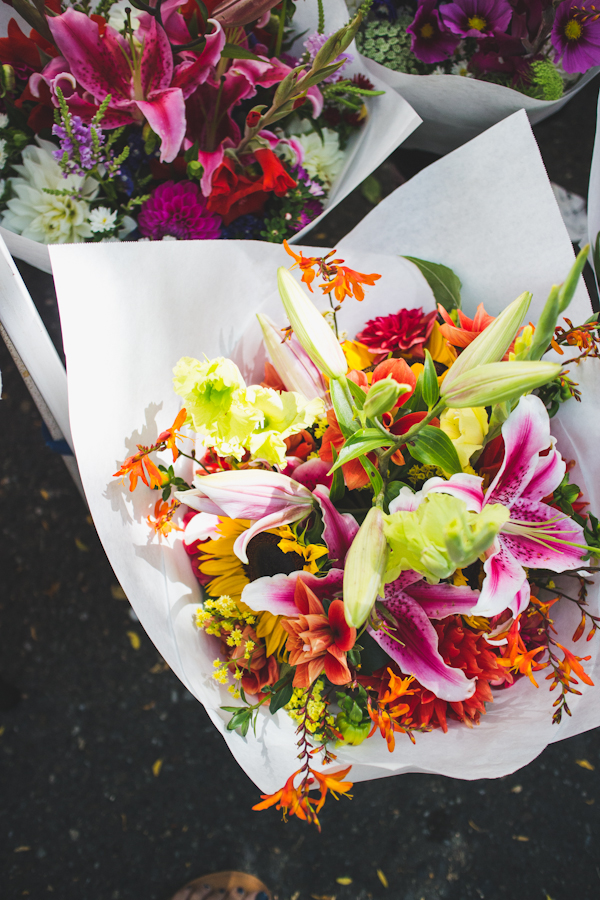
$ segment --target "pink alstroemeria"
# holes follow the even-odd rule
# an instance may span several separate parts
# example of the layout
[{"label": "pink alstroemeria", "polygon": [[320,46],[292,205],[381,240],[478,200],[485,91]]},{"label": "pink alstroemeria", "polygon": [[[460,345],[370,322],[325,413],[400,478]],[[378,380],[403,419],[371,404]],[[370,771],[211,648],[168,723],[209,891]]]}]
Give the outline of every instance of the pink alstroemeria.
[{"label": "pink alstroemeria", "polygon": [[[419,502],[430,492],[449,493],[464,501],[469,510],[479,513],[486,504],[499,503],[510,509],[510,517],[486,554],[484,569],[486,575],[473,615],[494,616],[509,608],[515,616],[527,607],[531,595],[525,568],[542,568],[560,572],[580,567],[585,545],[583,529],[566,515],[541,501],[556,489],[564,477],[566,465],[554,446],[548,414],[542,401],[534,395],[524,396],[502,427],[505,449],[504,461],[484,496],[481,477],[468,474],[453,475],[448,481],[435,477],[425,483],[417,501],[417,495],[413,495],[412,503]],[[399,497],[390,506],[391,511],[404,508],[404,498]]]},{"label": "pink alstroemeria", "polygon": [[[132,39],[128,41],[109,25],[101,36],[98,24],[84,14],[69,8],[61,15],[48,19],[48,25],[70,73],[84,93],[65,97],[72,111],[88,120],[103,100],[110,94],[111,100],[102,126],[111,128],[134,121],[141,122],[146,119],[155,133],[161,137],[161,162],[171,162],[180,150],[186,131],[185,100],[204,82],[218,62],[225,42],[225,32],[217,22],[212,22],[214,31],[206,36],[206,45],[200,55],[186,54],[186,59],[175,67],[170,42],[163,28],[154,20],[140,33],[141,47]],[[52,91],[60,74],[56,72],[56,59],[51,72],[42,74]],[[54,93],[53,100],[58,106]]]},{"label": "pink alstroemeria", "polygon": [[369,627],[368,632],[399,666],[405,674],[412,675],[425,687],[441,699],[450,702],[458,702],[470,698],[476,689],[476,682],[467,678],[462,669],[453,668],[445,663],[438,649],[438,636],[430,620],[454,614],[471,615],[479,595],[468,587],[458,587],[444,583],[429,586],[415,571],[406,571],[395,581],[386,585],[383,603],[388,616],[381,616],[382,627],[377,630]]}]

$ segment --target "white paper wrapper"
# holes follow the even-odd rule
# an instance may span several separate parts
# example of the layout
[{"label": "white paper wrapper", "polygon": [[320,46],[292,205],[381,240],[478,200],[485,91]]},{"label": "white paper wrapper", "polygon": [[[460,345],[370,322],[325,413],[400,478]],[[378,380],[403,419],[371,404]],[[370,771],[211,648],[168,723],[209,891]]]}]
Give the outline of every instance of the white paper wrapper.
[{"label": "white paper wrapper", "polygon": [[[260,380],[262,364],[255,313],[261,310],[284,322],[275,288],[275,267],[291,262],[281,247],[267,243],[195,242],[56,246],[51,251],[66,350],[73,438],[91,512],[110,561],[143,626],[176,674],[203,704],[241,766],[264,792],[277,790],[297,765],[294,726],[285,713],[260,715],[256,737],[227,733],[220,705],[231,705],[231,696],[211,678],[215,648],[192,624],[200,593],[181,541],[152,541],[145,520],[158,495],[140,487],[133,495],[111,475],[139,443],[147,443],[172,422],[180,406],[171,386],[172,366],[182,355],[234,356],[247,378]],[[416,268],[398,255],[414,255],[451,265],[463,281],[464,310],[471,316],[480,300],[493,315],[527,288],[535,294],[530,317],[535,321],[552,283],[562,281],[572,262],[572,250],[525,114],[519,113],[433,165],[385,199],[338,247],[351,267],[384,276],[361,303],[346,299],[341,323],[353,335],[368,318],[405,307],[434,308],[432,292]],[[466,779],[502,776],[528,763],[552,741],[600,723],[599,690],[583,686],[583,697],[573,699],[573,719],[551,726],[551,699],[544,680],[537,691],[525,678],[512,689],[500,693],[474,730],[451,722],[447,736],[440,731],[418,736],[415,746],[400,736],[392,755],[378,735],[357,748],[340,749],[337,765],[353,764],[352,779],[359,781],[408,771],[438,773]],[[580,460],[581,477],[595,510],[600,506],[599,487],[591,472],[600,436],[595,390],[600,384],[596,369],[584,374],[575,380],[591,379],[582,404],[568,403],[553,424],[567,457]],[[567,603],[560,613],[561,637],[573,634],[578,617]],[[573,302],[573,319],[586,318],[590,302],[582,285]],[[598,647],[592,643],[584,647],[595,654],[590,676],[599,683]]]},{"label": "white paper wrapper", "polygon": [[[333,185],[325,203],[323,213],[291,238],[290,243],[297,243],[340,202],[366,179],[420,124],[420,118],[405,100],[377,79],[370,76],[370,80],[375,84],[375,89],[386,91],[382,96],[367,98],[369,116],[364,126],[353,135],[346,149],[346,160],[343,168]],[[51,271],[48,247],[16,234],[0,226],[0,232],[12,255],[46,272]],[[295,21],[298,33],[316,31],[316,3],[298,4]],[[344,3],[340,2],[335,17],[328,14],[328,24],[334,30],[344,24],[347,18]],[[5,36],[12,10],[0,2],[0,35]],[[349,78],[365,69],[355,52],[357,58],[345,71]],[[23,31],[29,35],[29,26],[16,16]]]}]

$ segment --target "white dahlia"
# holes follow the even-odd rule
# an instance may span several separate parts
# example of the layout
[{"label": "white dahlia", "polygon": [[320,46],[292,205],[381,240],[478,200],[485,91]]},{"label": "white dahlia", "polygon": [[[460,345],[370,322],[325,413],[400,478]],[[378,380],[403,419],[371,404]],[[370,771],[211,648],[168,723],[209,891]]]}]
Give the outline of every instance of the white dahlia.
[{"label": "white dahlia", "polygon": [[[80,242],[93,235],[89,222],[89,201],[97,195],[98,182],[90,176],[69,175],[66,179],[52,153],[57,147],[50,142],[37,138],[37,144],[28,145],[22,152],[23,165],[13,166],[21,177],[10,179],[12,191],[16,196],[9,200],[0,224],[9,230],[40,243],[69,243]],[[75,196],[58,196],[44,192],[44,188],[71,191]]]},{"label": "white dahlia", "polygon": [[304,157],[301,165],[311,178],[317,177],[329,188],[342,169],[345,158],[344,152],[340,149],[339,138],[336,132],[325,127],[322,131],[322,137],[314,131],[308,134],[300,134],[295,138],[302,146],[304,150]]}]

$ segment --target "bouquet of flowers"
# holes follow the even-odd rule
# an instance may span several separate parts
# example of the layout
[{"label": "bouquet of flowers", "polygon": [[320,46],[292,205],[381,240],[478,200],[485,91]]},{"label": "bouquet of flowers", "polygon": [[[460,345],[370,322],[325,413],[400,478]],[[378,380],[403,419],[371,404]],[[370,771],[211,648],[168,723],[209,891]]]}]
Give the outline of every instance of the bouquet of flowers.
[{"label": "bouquet of flowers", "polygon": [[[371,60],[370,67],[392,86],[404,92],[427,122],[435,120],[450,127],[445,146],[443,134],[431,149],[449,149],[459,137],[452,134],[452,125],[465,129],[463,139],[473,134],[478,121],[480,130],[510,112],[524,106],[537,122],[560,107],[560,102],[591,77],[600,65],[600,22],[593,4],[562,1],[457,0],[453,3],[434,0],[376,0],[357,37],[357,44],[362,54]],[[445,102],[454,85],[462,98],[473,97],[477,108],[461,115],[458,103],[448,109]],[[418,83],[416,77],[457,75],[492,87],[457,85],[458,79]],[[421,131],[416,141],[428,140]],[[432,132],[429,140],[436,142]]]},{"label": "bouquet of flowers", "polygon": [[[320,818],[308,784],[347,794],[348,783],[409,771],[438,772],[458,778],[496,777],[528,763],[549,743],[599,724],[598,640],[585,641],[600,611],[588,555],[597,553],[595,511],[600,503],[594,468],[598,436],[596,324],[570,328],[589,317],[589,298],[577,279],[584,257],[565,280],[574,257],[525,116],[521,112],[427,169],[381,203],[333,252],[268,244],[230,241],[75,245],[51,247],[68,366],[70,412],[75,448],[92,515],[118,578],[150,636],[173,670],[204,706],[240,764],[272,804]],[[558,362],[539,361],[554,340]],[[588,353],[567,375],[561,363]]]},{"label": "bouquet of flowers", "polygon": [[[240,704],[221,708],[231,716],[226,727],[246,735],[263,707],[273,714],[283,708],[297,725],[300,768],[254,809],[276,808],[316,824],[327,793],[348,793],[348,768],[334,772],[316,769],[315,756],[331,764],[338,746],[355,746],[379,732],[393,752],[397,735],[448,729],[448,718],[473,727],[498,692],[541,671],[557,692],[552,720],[559,723],[579,682],[594,685],[581,664],[592,657],[575,655],[557,639],[552,608],[556,602],[574,603],[582,616],[572,640],[593,637],[600,621],[587,607],[587,560],[600,555],[600,530],[551,435],[550,418],[564,401],[578,396],[577,386],[559,363],[539,361],[548,348],[576,347],[581,357],[600,358],[600,335],[597,315],[580,327],[558,324],[571,299],[589,251],[585,246],[563,285],[553,288],[537,325],[520,329],[532,297],[526,292],[493,319],[481,303],[473,320],[460,311],[459,280],[449,268],[423,260],[412,260],[446,301],[431,313],[409,308],[367,321],[355,341],[341,340],[338,319],[345,297],[365,298],[363,285],[373,285],[381,276],[354,271],[332,253],[317,258],[295,253],[285,244],[310,291],[315,283],[329,296],[330,310],[324,317],[285,267],[278,270],[278,288],[289,323],[280,329],[265,315],[258,315],[269,358],[261,385],[247,385],[232,360],[181,358],[174,369],[174,388],[185,404],[172,426],[123,462],[116,475],[161,492],[147,524],[160,536],[179,529],[206,598],[196,614],[197,627],[213,638],[214,676]],[[172,465],[156,465],[152,455],[163,451],[194,462],[194,482],[187,484]],[[572,580],[558,587],[554,573],[567,572]]]},{"label": "bouquet of flowers", "polygon": [[[374,101],[383,94],[358,68],[347,50],[362,19],[361,11],[347,24],[325,34],[330,17],[317,19],[317,6],[297,11],[294,1],[224,0],[144,3],[140,0],[66,5],[52,0],[43,8],[24,0],[15,5],[32,29],[23,31],[15,19],[9,20],[7,37],[0,39],[2,78],[0,109],[1,227],[15,234],[43,244],[102,240],[221,239],[296,239],[355,185],[356,177],[344,177],[358,152]],[[379,151],[370,154],[368,174],[419,120],[406,105],[394,97],[394,113],[386,102],[391,130]]]}]

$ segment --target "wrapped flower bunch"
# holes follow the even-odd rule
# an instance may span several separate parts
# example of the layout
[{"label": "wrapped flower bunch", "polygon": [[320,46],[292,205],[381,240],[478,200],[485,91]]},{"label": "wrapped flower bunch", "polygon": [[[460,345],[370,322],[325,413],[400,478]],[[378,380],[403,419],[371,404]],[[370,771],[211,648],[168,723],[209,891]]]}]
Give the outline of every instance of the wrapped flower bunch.
[{"label": "wrapped flower bunch", "polygon": [[589,0],[583,2],[540,0],[456,0],[448,3],[437,0],[418,0],[414,3],[394,0],[374,0],[372,11],[357,40],[361,53],[391,69],[412,74],[451,74],[474,78],[512,88],[534,99],[552,101],[560,99],[567,88],[592,67],[600,65],[600,14]]},{"label": "wrapped flower bunch", "polygon": [[351,56],[345,52],[361,22],[362,12],[334,34],[325,34],[322,16],[314,33],[303,34],[295,44],[293,0],[191,0],[183,4],[177,0],[122,0],[68,5],[60,0],[48,0],[46,6],[22,0],[17,11],[32,26],[28,34],[11,18],[7,37],[0,39],[1,84],[0,89],[0,224],[10,231],[43,244],[102,240],[251,238],[278,242],[291,237],[318,217],[346,161],[348,144],[367,120],[366,98],[378,93],[364,76],[343,74]]},{"label": "wrapped flower bunch", "polygon": [[[600,530],[553,439],[551,420],[562,402],[576,403],[579,388],[561,364],[540,359],[552,347],[572,364],[583,357],[598,357],[600,339],[596,317],[578,328],[563,318],[589,251],[585,247],[563,285],[553,287],[536,327],[524,325],[532,295],[524,292],[495,319],[480,305],[473,320],[460,311],[460,279],[446,266],[408,257],[427,279],[439,303],[437,310],[406,309],[367,320],[353,341],[340,331],[344,302],[360,301],[381,276],[354,271],[332,252],[319,258],[292,251],[302,284],[283,266],[276,275],[288,324],[258,314],[268,358],[262,384],[246,384],[237,365],[228,358],[180,359],[174,368],[174,387],[184,404],[171,427],[122,463],[118,473],[133,491],[140,480],[161,494],[147,523],[159,536],[174,533],[182,540],[206,599],[196,613],[196,628],[210,637],[215,679],[231,693],[228,729],[246,736],[263,715],[288,715],[297,725],[299,764],[280,790],[262,797],[255,810],[272,806],[316,824],[327,794],[349,794],[348,768],[332,768],[337,748],[384,741],[392,753],[397,740],[428,741],[428,732],[476,726],[499,692],[510,691],[519,680],[546,678],[555,692],[553,719],[559,723],[580,683],[593,684],[584,666],[591,656],[571,651],[555,622],[556,604],[575,604],[581,617],[573,639],[592,638],[600,621],[586,606],[591,560],[600,554]],[[321,314],[306,291],[329,295],[330,309]],[[182,477],[181,456],[194,476],[191,485]]]}]

